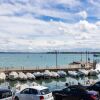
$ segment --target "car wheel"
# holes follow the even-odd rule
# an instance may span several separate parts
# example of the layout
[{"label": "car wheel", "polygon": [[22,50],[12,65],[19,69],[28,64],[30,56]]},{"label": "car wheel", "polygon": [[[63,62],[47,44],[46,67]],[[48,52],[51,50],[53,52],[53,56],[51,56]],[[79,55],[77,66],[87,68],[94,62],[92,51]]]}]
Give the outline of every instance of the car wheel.
[{"label": "car wheel", "polygon": [[18,96],[17,98],[16,96],[14,100],[19,100]]}]

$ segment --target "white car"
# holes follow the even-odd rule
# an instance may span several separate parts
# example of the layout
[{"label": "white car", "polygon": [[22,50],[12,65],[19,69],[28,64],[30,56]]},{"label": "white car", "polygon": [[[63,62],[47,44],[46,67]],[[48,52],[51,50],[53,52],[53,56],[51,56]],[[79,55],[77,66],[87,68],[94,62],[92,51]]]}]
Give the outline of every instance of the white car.
[{"label": "white car", "polygon": [[47,87],[41,86],[32,86],[27,88],[26,88],[16,93],[15,94],[14,100],[54,100],[53,96],[52,95],[52,94]]},{"label": "white car", "polygon": [[11,90],[3,88],[0,88],[0,100],[13,100],[13,98]]}]

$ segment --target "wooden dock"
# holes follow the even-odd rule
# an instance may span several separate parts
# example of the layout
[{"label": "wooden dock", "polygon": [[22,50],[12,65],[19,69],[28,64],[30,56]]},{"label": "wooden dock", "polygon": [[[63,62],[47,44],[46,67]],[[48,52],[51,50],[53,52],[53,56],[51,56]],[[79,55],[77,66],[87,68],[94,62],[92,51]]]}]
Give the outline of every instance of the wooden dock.
[{"label": "wooden dock", "polygon": [[92,63],[90,64],[91,63],[85,64],[84,68],[83,66],[80,65],[82,64],[74,64],[61,67],[62,66],[58,67],[60,66],[54,67],[32,67],[34,68],[30,67],[20,67],[14,68],[16,67],[7,68],[9,67],[1,68],[0,71],[1,72],[9,73],[13,71],[18,72],[25,72],[23,73],[31,72],[29,73],[38,72],[44,72],[46,70],[53,71],[57,72],[55,71],[62,70],[66,72],[68,71],[72,71],[80,69],[84,69],[88,70],[92,68],[93,68],[93,64]]}]

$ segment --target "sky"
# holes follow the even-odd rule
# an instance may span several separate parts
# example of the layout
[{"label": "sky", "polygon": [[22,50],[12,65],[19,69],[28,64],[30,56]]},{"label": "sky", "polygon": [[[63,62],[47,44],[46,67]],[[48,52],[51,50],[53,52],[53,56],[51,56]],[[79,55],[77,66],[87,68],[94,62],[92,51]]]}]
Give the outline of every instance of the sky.
[{"label": "sky", "polygon": [[56,51],[54,50],[63,51],[83,51],[87,50],[98,51],[100,50],[100,0],[0,0],[0,51],[17,51],[25,52],[52,51]]}]

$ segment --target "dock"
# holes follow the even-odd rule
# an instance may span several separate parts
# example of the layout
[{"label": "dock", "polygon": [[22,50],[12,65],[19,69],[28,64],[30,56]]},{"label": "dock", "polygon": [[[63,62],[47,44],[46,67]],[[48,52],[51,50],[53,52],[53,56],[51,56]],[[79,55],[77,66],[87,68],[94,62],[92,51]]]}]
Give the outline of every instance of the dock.
[{"label": "dock", "polygon": [[93,63],[88,63],[86,64],[85,62],[83,67],[82,64],[72,64],[68,65],[61,67],[63,66],[58,66],[54,67],[56,66],[52,67],[47,67],[49,66],[45,67],[8,67],[2,68],[1,67],[0,72],[4,72],[8,74],[9,73],[13,71],[18,72],[25,72],[23,73],[31,72],[29,73],[38,72],[44,72],[46,70],[53,71],[57,72],[55,71],[62,70],[66,72],[68,71],[72,71],[80,69],[84,69],[88,70],[93,68]]}]

